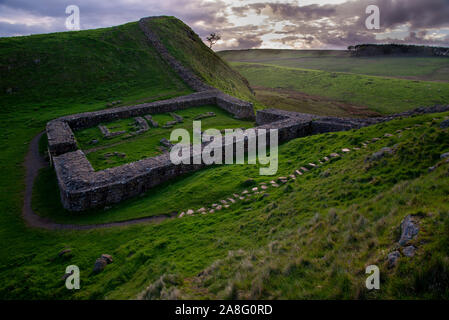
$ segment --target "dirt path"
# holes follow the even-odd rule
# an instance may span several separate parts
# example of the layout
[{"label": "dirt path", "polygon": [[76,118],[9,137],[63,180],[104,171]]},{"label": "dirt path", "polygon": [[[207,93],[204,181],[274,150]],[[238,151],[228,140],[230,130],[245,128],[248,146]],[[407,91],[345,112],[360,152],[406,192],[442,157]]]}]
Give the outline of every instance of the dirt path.
[{"label": "dirt path", "polygon": [[122,221],[99,224],[86,225],[68,224],[64,224],[56,223],[47,218],[42,217],[36,214],[32,209],[32,194],[34,182],[38,174],[39,170],[49,165],[48,164],[39,153],[38,145],[40,139],[44,132],[42,132],[32,139],[24,163],[26,170],[24,204],[23,203],[22,215],[28,226],[50,230],[88,230],[104,228],[120,227],[151,222],[160,222],[174,217],[176,215],[163,215],[147,217]]}]

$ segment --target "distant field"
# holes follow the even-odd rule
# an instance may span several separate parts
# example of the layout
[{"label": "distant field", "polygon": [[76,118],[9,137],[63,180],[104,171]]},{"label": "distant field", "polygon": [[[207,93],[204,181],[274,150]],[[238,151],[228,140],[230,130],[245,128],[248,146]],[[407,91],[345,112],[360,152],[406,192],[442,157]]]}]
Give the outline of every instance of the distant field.
[{"label": "distant field", "polygon": [[384,57],[380,56],[372,57],[351,57],[347,51],[305,50],[241,50],[239,51],[227,51],[219,52],[219,55],[229,62],[243,62],[260,63],[280,66],[320,70],[332,72],[344,72],[369,75],[413,79],[432,81],[449,81],[449,59],[444,57],[398,57],[390,56]]},{"label": "distant field", "polygon": [[[254,123],[247,121],[242,121],[234,118],[227,112],[215,106],[202,106],[176,111],[176,114],[182,116],[184,119],[183,123],[179,123],[170,128],[163,128],[164,124],[174,120],[170,114],[161,114],[153,115],[153,119],[160,125],[156,128],[151,128],[146,132],[133,136],[129,134],[134,130],[134,118],[120,120],[104,124],[113,131],[126,131],[126,133],[106,140],[101,133],[99,127],[93,127],[76,132],[77,144],[87,153],[87,157],[95,170],[100,170],[140,160],[149,157],[155,156],[162,153],[160,142],[162,138],[169,140],[173,129],[183,128],[188,130],[192,138],[193,121],[195,117],[208,112],[214,112],[216,116],[207,118],[201,120],[202,131],[212,128],[220,130],[230,128],[246,128],[253,127]],[[90,142],[95,139],[99,142],[94,145]]]},{"label": "distant field", "polygon": [[[256,93],[256,99],[268,93],[266,88],[278,91],[274,93],[279,96],[279,92],[286,89],[299,93],[334,100],[334,110],[342,109],[341,114],[349,113],[343,108],[338,107],[339,102],[354,105],[360,108],[366,107],[373,111],[384,114],[395,113],[421,106],[449,103],[449,83],[443,82],[430,82],[369,76],[356,74],[332,72],[275,66],[266,64],[244,63],[235,62],[231,64],[247,78],[253,87],[261,87]],[[290,109],[303,112],[310,111],[317,114],[323,114],[322,103],[318,103],[314,110],[300,101]],[[266,97],[262,102],[271,107],[282,107],[282,99],[278,100],[274,98],[271,105]]]}]

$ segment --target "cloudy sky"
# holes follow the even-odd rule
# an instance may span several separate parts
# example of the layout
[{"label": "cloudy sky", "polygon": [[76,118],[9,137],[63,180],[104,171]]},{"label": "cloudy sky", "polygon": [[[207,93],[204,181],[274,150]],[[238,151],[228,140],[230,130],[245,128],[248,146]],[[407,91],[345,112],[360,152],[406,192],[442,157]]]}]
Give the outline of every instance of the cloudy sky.
[{"label": "cloudy sky", "polygon": [[[337,49],[360,43],[379,43],[392,42],[449,46],[449,0],[277,0],[109,0],[0,0],[0,37],[65,31],[66,9],[67,5],[77,5],[80,10],[81,29],[87,29],[117,25],[137,20],[144,16],[163,15],[172,15],[181,19],[193,28],[204,39],[209,32],[219,32],[223,39],[213,48],[217,50],[230,49],[269,48],[304,49],[308,48]],[[367,5],[377,5],[380,10],[380,30],[368,30],[365,25],[365,21],[368,16],[365,12]]]}]

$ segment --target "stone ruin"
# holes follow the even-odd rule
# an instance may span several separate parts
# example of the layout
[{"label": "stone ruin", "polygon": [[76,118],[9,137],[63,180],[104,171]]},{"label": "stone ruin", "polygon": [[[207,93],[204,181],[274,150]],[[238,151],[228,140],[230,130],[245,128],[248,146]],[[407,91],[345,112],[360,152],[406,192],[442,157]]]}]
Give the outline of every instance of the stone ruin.
[{"label": "stone ruin", "polygon": [[[106,117],[115,119],[120,115],[126,116],[130,113],[149,113],[149,107],[153,107],[157,110],[162,111],[159,106],[123,107],[130,110],[107,110],[106,115],[100,111],[70,116],[51,121],[47,126],[47,132],[49,143],[49,150],[56,173],[62,201],[65,208],[71,211],[82,211],[90,208],[103,207],[139,195],[160,184],[184,174],[204,168],[206,164],[185,164],[174,165],[170,160],[170,155],[168,151],[161,155],[116,167],[99,171],[95,171],[83,152],[77,148],[71,129],[83,128],[89,123],[102,122]],[[256,118],[256,136],[259,129],[277,129],[280,143],[296,138],[320,133],[342,131],[356,129],[400,117],[417,114],[449,111],[449,106],[438,106],[431,108],[423,108],[393,116],[370,119],[354,119],[317,116],[273,109],[258,111]],[[190,151],[191,162],[195,155],[191,146]],[[223,142],[223,156],[227,146]],[[198,105],[196,100],[189,100],[194,105]],[[245,143],[245,150],[249,147]]]},{"label": "stone ruin", "polygon": [[[449,106],[438,106],[431,108],[423,108],[387,117],[371,119],[353,119],[318,116],[272,109],[258,111],[255,118],[252,104],[230,96],[202,82],[199,78],[170,55],[155,34],[150,31],[145,23],[146,18],[140,21],[140,25],[148,40],[163,58],[196,93],[167,100],[65,116],[51,121],[47,124],[48,150],[50,158],[56,172],[62,203],[67,210],[76,212],[94,208],[103,207],[137,196],[166,181],[203,168],[206,164],[184,164],[174,165],[170,160],[169,152],[153,157],[120,166],[99,171],[95,171],[82,150],[79,150],[72,130],[78,130],[100,125],[106,122],[134,117],[141,130],[148,130],[146,119],[153,128],[159,126],[152,118],[151,114],[169,113],[195,106],[215,105],[228,112],[238,119],[256,120],[256,136],[259,129],[277,129],[280,143],[296,138],[321,133],[356,129],[398,117],[431,112],[449,111]],[[191,160],[196,156],[191,145],[189,156]],[[107,129],[102,134],[112,134]],[[223,142],[223,151],[228,147]],[[245,150],[249,147],[245,141]]]}]

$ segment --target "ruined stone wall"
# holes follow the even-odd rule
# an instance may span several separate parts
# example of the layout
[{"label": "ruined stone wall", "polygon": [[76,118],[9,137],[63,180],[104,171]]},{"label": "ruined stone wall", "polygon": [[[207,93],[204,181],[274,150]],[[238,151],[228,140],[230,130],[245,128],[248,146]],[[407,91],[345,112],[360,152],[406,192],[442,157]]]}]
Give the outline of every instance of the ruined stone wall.
[{"label": "ruined stone wall", "polygon": [[[159,156],[100,171],[94,171],[82,150],[77,150],[62,154],[53,158],[62,200],[64,207],[71,211],[81,211],[91,208],[102,207],[128,199],[139,195],[162,183],[179,176],[203,168],[205,164],[184,164],[174,165],[170,160],[170,156],[168,152]],[[257,112],[257,118],[260,125],[255,128],[257,136],[263,128],[268,131],[272,129],[277,129],[280,143],[296,138],[326,132],[355,129],[400,117],[426,113],[449,111],[449,106],[438,106],[430,108],[422,108],[391,116],[373,119],[352,119],[325,117],[272,109]],[[189,158],[191,163],[196,155],[190,146]],[[223,157],[228,146],[223,142],[222,152]],[[235,153],[237,141],[231,141]],[[244,143],[245,151],[248,147],[247,139]],[[268,119],[275,119],[270,123]],[[203,143],[202,148],[208,145]]]},{"label": "ruined stone wall", "polygon": [[76,142],[75,138],[71,129],[67,122],[56,120],[54,120],[47,123],[46,130],[48,141],[48,150],[51,155],[57,155],[72,151],[74,151],[78,148]]},{"label": "ruined stone wall", "polygon": [[[63,206],[70,211],[81,211],[91,208],[102,207],[119,202],[139,195],[160,184],[187,173],[196,171],[207,166],[203,164],[193,164],[193,159],[200,153],[195,153],[191,145],[187,157],[190,164],[180,164],[176,165],[171,162],[169,151],[159,156],[145,159],[139,161],[100,171],[95,171],[82,151],[78,150],[53,157],[54,166],[56,171]],[[299,123],[295,120],[287,119],[272,124],[260,126],[255,128],[256,143],[259,138],[260,129],[279,129],[279,141],[287,141],[299,136],[305,136],[310,134],[310,123],[306,122]],[[243,143],[245,153],[248,149],[248,141],[247,137],[243,140],[234,140],[229,143],[222,136],[222,157],[224,162],[226,150],[231,144],[235,155],[237,143]],[[205,148],[209,143],[203,143],[201,149]],[[269,146],[269,137],[266,142]]]},{"label": "ruined stone wall", "polygon": [[143,116],[150,114],[167,113],[196,106],[209,105],[216,105],[232,114],[235,118],[254,120],[254,112],[252,104],[248,103],[227,95],[215,90],[210,90],[191,94],[166,100],[152,102],[133,106],[129,106],[77,114],[64,117],[51,121],[47,125],[47,134],[49,138],[49,149],[51,156],[56,156],[77,149],[76,142],[72,130],[77,130],[96,126],[102,123],[134,117]]}]

